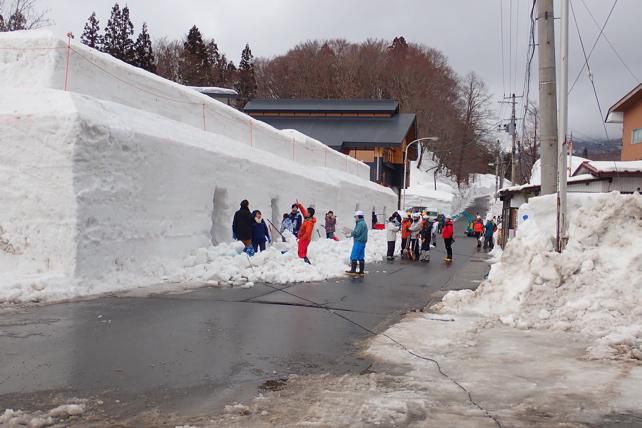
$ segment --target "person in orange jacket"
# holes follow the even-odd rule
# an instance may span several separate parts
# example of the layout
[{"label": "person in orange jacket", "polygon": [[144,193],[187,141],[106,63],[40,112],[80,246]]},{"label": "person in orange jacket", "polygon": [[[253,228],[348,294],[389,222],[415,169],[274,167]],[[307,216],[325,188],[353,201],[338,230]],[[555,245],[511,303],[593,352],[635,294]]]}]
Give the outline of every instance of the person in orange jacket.
[{"label": "person in orange jacket", "polygon": [[411,233],[409,229],[412,224],[412,220],[409,214],[401,222],[401,254],[403,255],[404,251],[408,244]]},{"label": "person in orange jacket", "polygon": [[295,203],[305,218],[300,228],[298,235],[298,257],[303,258],[306,263],[310,264],[310,261],[307,256],[308,247],[311,241],[316,221],[314,208],[310,207],[306,209],[299,201]]},{"label": "person in orange jacket", "polygon": [[484,227],[483,220],[482,222],[481,216],[477,215],[476,218],[473,223],[473,229],[474,235],[477,241],[477,248],[480,249],[482,244],[481,240],[483,235]]}]

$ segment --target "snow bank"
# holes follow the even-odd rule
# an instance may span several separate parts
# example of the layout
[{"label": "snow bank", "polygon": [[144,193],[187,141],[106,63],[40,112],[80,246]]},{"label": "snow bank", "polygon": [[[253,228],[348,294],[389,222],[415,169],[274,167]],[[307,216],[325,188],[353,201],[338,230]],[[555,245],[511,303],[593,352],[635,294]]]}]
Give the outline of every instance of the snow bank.
[{"label": "snow bank", "polygon": [[562,254],[555,253],[552,233],[555,229],[555,195],[530,199],[520,210],[519,217],[526,213],[530,217],[519,227],[516,238],[510,240],[498,262],[492,266],[488,279],[474,292],[468,290],[451,292],[446,295],[440,310],[449,313],[469,313],[495,317],[505,324],[525,329],[536,328],[575,332],[594,338],[594,344],[588,351],[594,358],[617,357],[642,359],[642,239],[642,197],[638,195],[624,195],[615,192],[608,194],[569,194],[570,221],[568,246]]},{"label": "snow bank", "polygon": [[[1,33],[0,42],[8,50],[0,50],[0,85],[4,85],[0,106],[0,182],[0,205],[0,302],[51,301],[154,285],[182,268],[184,256],[197,248],[231,241],[231,220],[241,199],[249,199],[251,209],[259,209],[276,224],[296,199],[315,208],[321,217],[327,209],[337,212],[339,228],[352,225],[355,208],[391,213],[397,206],[394,193],[352,172],[334,168],[330,161],[323,167],[324,154],[309,152],[309,161],[290,160],[283,154],[259,146],[261,131],[254,134],[256,144],[250,145],[231,130],[225,116],[211,119],[205,130],[178,116],[181,108],[156,105],[163,99],[113,84],[112,80],[145,83],[147,89],[198,98],[202,95],[134,68],[85,47],[71,45],[84,55],[110,69],[109,77],[77,64],[69,74],[84,85],[71,87],[72,91],[61,91],[57,85],[61,66],[60,41],[41,32]],[[207,106],[225,115],[244,115],[204,96]],[[268,129],[266,133],[290,142],[298,137]],[[12,51],[20,47],[34,49],[28,53]]]},{"label": "snow bank", "polygon": [[0,88],[63,89],[153,113],[236,141],[237,145],[258,148],[304,165],[332,168],[368,180],[370,175],[369,167],[363,163],[330,148],[318,140],[305,136],[293,136],[276,129],[239,111],[190,88],[167,80],[136,67],[131,66],[72,40],[70,49],[66,39],[61,39],[48,30],[36,30],[5,33],[0,34]]},{"label": "snow bank", "polygon": [[[538,159],[533,165],[531,171],[531,176],[529,182],[531,184],[541,184],[541,159]],[[571,158],[570,165],[566,165],[569,169],[569,178],[576,171],[583,162],[589,160],[578,156],[572,156]]]},{"label": "snow bank", "polygon": [[[352,245],[352,239],[347,238],[339,241],[321,239],[311,242],[308,255],[311,265],[298,258],[296,240],[291,235],[286,243],[277,242],[267,249],[251,258],[241,252],[243,245],[239,243],[228,243],[195,250],[184,260],[183,267],[167,279],[173,282],[197,282],[213,285],[233,285],[250,286],[258,281],[278,284],[300,282],[319,281],[344,275]],[[387,247],[385,231],[371,230],[369,234],[369,239],[366,249],[366,263],[379,262],[385,257]]]},{"label": "snow bank", "polygon": [[495,189],[495,176],[490,174],[475,174],[471,176],[471,184],[458,187],[456,181],[442,172],[435,174],[437,164],[432,158],[431,152],[424,155],[420,169],[416,167],[417,161],[410,162],[410,183],[405,196],[405,202],[406,208],[417,206],[425,206],[431,211],[435,211],[446,214],[458,214],[468,206],[475,198],[494,195]]}]

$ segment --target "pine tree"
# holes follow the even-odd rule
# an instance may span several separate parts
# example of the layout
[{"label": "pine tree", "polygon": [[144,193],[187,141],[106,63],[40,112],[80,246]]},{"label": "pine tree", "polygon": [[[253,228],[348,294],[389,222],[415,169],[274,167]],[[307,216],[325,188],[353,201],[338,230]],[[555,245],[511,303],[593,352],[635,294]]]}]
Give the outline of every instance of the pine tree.
[{"label": "pine tree", "polygon": [[212,39],[207,45],[206,49],[207,57],[208,69],[208,73],[207,84],[211,86],[222,86],[220,64],[221,66],[221,56],[218,49],[216,42]]},{"label": "pine tree", "polygon": [[199,29],[194,25],[190,30],[186,39],[182,56],[179,65],[179,73],[182,84],[195,86],[204,86],[208,84],[208,71],[209,67],[207,49]]},{"label": "pine tree", "polygon": [[147,24],[143,22],[141,33],[139,34],[135,44],[135,56],[134,65],[150,72],[155,73],[156,69],[155,61],[151,39],[148,30]]},{"label": "pine tree", "polygon": [[255,95],[257,87],[254,69],[253,55],[248,44],[246,44],[241,56],[241,60],[239,64],[238,73],[238,79],[235,87],[239,95],[239,102],[241,108]]},{"label": "pine tree", "polygon": [[126,5],[122,10],[122,14],[119,29],[119,36],[120,44],[122,48],[123,56],[121,59],[129,64],[135,64],[136,59],[135,50],[135,44],[133,39],[134,31],[133,25],[130,19],[129,9]]},{"label": "pine tree", "polygon": [[111,16],[105,28],[105,33],[103,37],[103,51],[129,64],[133,64],[135,60],[134,43],[132,38],[133,34],[133,25],[129,17],[129,10],[126,5],[121,11],[117,1],[112,8]]},{"label": "pine tree", "polygon": [[92,13],[85,25],[83,33],[80,40],[84,44],[92,48],[98,49],[100,50],[102,43],[102,38],[99,33],[100,29],[99,25],[99,21],[96,17],[95,11]]},{"label": "pine tree", "polygon": [[111,55],[117,57],[119,50],[118,37],[119,33],[118,28],[122,18],[122,14],[118,3],[116,2],[112,8],[110,17],[104,30],[104,34],[102,42],[102,51]]}]

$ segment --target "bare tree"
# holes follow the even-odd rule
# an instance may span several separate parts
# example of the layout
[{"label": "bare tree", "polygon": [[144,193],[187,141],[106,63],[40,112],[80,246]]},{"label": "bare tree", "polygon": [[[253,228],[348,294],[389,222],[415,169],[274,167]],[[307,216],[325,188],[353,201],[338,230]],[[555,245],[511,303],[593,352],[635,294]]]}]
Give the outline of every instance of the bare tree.
[{"label": "bare tree", "polygon": [[0,0],[0,32],[4,32],[35,29],[44,27],[51,24],[50,20],[47,18],[48,10],[40,11],[36,6],[38,0],[13,0],[11,3],[4,0]]},{"label": "bare tree", "polygon": [[462,125],[457,157],[455,172],[457,183],[468,182],[468,175],[478,168],[474,166],[483,157],[484,147],[483,142],[489,131],[489,121],[491,117],[489,106],[490,96],[483,81],[475,73],[472,72],[465,76],[460,85],[461,107],[461,121]]},{"label": "bare tree", "polygon": [[175,81],[179,81],[179,76],[180,58],[182,57],[183,47],[183,42],[176,40],[170,41],[166,38],[161,38],[154,43],[154,49],[156,60],[156,74],[169,80]]}]

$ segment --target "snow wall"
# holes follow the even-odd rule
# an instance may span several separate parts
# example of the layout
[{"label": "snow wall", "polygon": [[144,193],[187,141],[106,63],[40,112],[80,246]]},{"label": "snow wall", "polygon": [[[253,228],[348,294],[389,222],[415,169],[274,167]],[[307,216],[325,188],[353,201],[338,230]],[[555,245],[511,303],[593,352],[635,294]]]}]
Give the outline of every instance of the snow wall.
[{"label": "snow wall", "polygon": [[[181,265],[183,258],[193,249],[231,240],[231,219],[241,199],[248,198],[252,209],[259,209],[275,223],[297,198],[320,214],[331,209],[338,213],[339,227],[351,225],[354,208],[391,212],[397,207],[395,193],[360,177],[360,171],[312,165],[313,157],[290,160],[280,152],[269,150],[269,141],[277,143],[297,135],[276,131],[265,125],[256,125],[256,145],[245,143],[224,117],[252,119],[221,104],[141,71],[92,50],[72,43],[73,51],[110,67],[109,76],[77,64],[69,70],[78,85],[65,92],[57,83],[67,51],[56,48],[62,43],[44,32],[26,32],[0,37],[0,48],[10,44],[10,50],[0,50],[0,80],[4,96],[0,100],[0,204],[0,301],[25,300],[25,286],[39,292],[46,288],[86,287],[69,295],[83,295],[155,283]],[[128,80],[132,76],[157,90],[198,98],[212,110],[222,112],[221,118],[213,117],[206,131],[185,119],[178,107],[167,108],[150,97],[112,82]],[[271,136],[262,148],[259,135]],[[56,47],[29,50],[50,44]],[[62,297],[62,290],[51,291]],[[307,143],[322,144],[308,138]]]}]

